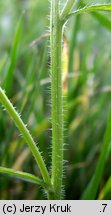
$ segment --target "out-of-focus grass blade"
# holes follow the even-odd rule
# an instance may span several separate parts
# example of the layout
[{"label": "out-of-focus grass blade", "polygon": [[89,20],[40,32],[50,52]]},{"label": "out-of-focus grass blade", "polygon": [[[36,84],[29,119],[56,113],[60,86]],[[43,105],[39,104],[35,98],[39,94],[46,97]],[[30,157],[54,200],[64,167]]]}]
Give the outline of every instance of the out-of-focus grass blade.
[{"label": "out-of-focus grass blade", "polygon": [[17,59],[18,51],[20,40],[22,29],[22,25],[23,15],[22,15],[19,20],[17,26],[15,34],[13,41],[13,43],[10,56],[10,62],[7,70],[5,79],[4,83],[4,87],[6,92],[9,97],[11,93],[11,88],[14,76],[14,72],[16,64]]},{"label": "out-of-focus grass blade", "polygon": [[106,160],[108,156],[110,143],[111,139],[111,111],[109,117],[107,124],[106,130],[105,132],[103,144],[100,155],[96,168],[95,172],[93,176],[84,193],[83,194],[82,199],[87,200],[92,200],[96,198],[98,187],[99,189],[99,185],[101,180],[105,165]]},{"label": "out-of-focus grass blade", "polygon": [[102,25],[103,26],[107,29],[111,31],[111,21],[105,16],[99,13],[95,12],[92,13],[92,14],[94,17],[95,18],[99,21]]},{"label": "out-of-focus grass blade", "polygon": [[7,55],[4,55],[0,60],[0,79],[3,78],[3,69],[7,59]]},{"label": "out-of-focus grass blade", "polygon": [[66,17],[66,20],[74,15],[76,15],[87,12],[103,11],[109,11],[110,13],[111,9],[111,3],[106,3],[108,4],[97,4],[89,6],[86,6],[82,8],[78,9],[71,13]]},{"label": "out-of-focus grass blade", "polygon": [[43,187],[44,184],[42,180],[31,174],[19,171],[17,171],[13,169],[2,167],[0,167],[0,173],[6,174],[11,176],[14,177],[15,177],[22,180],[36,184],[42,185]]},{"label": "out-of-focus grass blade", "polygon": [[73,64],[74,58],[74,54],[73,56],[75,47],[76,46],[77,36],[80,25],[79,26],[80,22],[80,16],[78,17],[76,17],[75,20],[72,33],[70,44],[69,60],[69,64],[68,69],[69,72],[73,72],[73,68],[74,62]]},{"label": "out-of-focus grass blade", "polygon": [[98,200],[102,200],[106,198],[104,197],[109,193],[111,193],[111,177],[110,177],[103,188],[99,195]]}]

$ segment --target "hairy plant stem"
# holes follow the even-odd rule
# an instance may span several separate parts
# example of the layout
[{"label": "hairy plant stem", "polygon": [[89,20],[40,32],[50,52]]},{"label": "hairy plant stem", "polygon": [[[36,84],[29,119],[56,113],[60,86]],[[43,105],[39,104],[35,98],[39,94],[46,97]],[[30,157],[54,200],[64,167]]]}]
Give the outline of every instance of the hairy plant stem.
[{"label": "hairy plant stem", "polygon": [[62,88],[62,83],[61,66],[61,62],[62,42],[62,25],[59,16],[59,0],[52,0],[51,3],[51,10],[50,19],[51,17],[50,23],[51,33],[50,37],[51,55],[51,88],[52,108],[52,183],[54,190],[55,194],[54,195],[50,194],[49,197],[51,199],[61,199],[62,189],[63,166],[63,109]]},{"label": "hairy plant stem", "polygon": [[40,153],[33,139],[25,125],[21,119],[19,115],[7,97],[5,93],[0,86],[0,101],[4,106],[7,111],[21,133],[23,137],[28,144],[31,151],[37,163],[43,178],[45,183],[50,187],[51,185],[50,177],[48,173],[47,169]]}]

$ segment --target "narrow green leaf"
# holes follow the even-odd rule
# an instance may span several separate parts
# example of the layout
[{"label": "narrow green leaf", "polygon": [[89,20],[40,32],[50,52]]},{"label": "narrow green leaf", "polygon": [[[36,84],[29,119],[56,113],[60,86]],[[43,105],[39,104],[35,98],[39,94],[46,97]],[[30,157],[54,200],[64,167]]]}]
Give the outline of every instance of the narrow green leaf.
[{"label": "narrow green leaf", "polygon": [[99,195],[98,199],[101,200],[105,199],[105,198],[109,192],[110,194],[111,192],[111,178],[110,176],[106,183]]},{"label": "narrow green leaf", "polygon": [[20,40],[22,30],[22,26],[23,14],[20,18],[19,22],[18,22],[15,34],[13,41],[13,44],[11,49],[10,60],[9,66],[8,66],[5,79],[4,83],[4,87],[6,92],[9,97],[11,93],[11,88],[14,76],[14,72],[17,60],[18,51]]},{"label": "narrow green leaf", "polygon": [[111,9],[111,3],[106,3],[108,4],[97,4],[89,6],[86,6],[82,8],[78,9],[71,13],[65,18],[67,19],[63,21],[66,21],[71,17],[74,15],[76,15],[87,12],[103,11],[109,11],[110,13]]},{"label": "narrow green leaf", "polygon": [[80,26],[80,16],[78,17],[76,17],[74,24],[71,38],[70,43],[69,59],[69,63],[68,68],[69,73],[73,71],[74,59],[74,52],[76,44],[78,31]]},{"label": "narrow green leaf", "polygon": [[111,31],[111,21],[105,16],[97,12],[93,12],[92,15],[95,19],[96,17],[96,21],[97,19],[100,23],[101,25],[102,23],[102,27],[103,26],[107,29]]},{"label": "narrow green leaf", "polygon": [[[103,26],[107,29],[111,31],[111,22],[105,15],[101,14],[98,12],[92,12],[91,15]],[[83,2],[80,3],[80,4],[82,8],[87,6],[85,4],[84,2]]]},{"label": "narrow green leaf", "polygon": [[44,161],[38,148],[36,145],[36,144],[33,139],[29,131],[25,125],[20,117],[20,116],[13,106],[11,102],[10,102],[2,88],[0,86],[0,100],[2,104],[5,108],[9,114],[10,116],[13,120],[15,124],[21,133],[24,139],[27,143],[28,144],[31,151],[37,163],[43,177],[43,178],[47,185],[48,185],[52,184],[50,182],[50,177]]},{"label": "narrow green leaf", "polygon": [[17,171],[13,169],[2,167],[0,167],[0,173],[6,174],[10,176],[15,177],[22,180],[36,184],[38,184],[42,186],[44,186],[45,185],[43,181],[39,178],[31,174],[25,172]]},{"label": "narrow green leaf", "polygon": [[95,172],[91,180],[82,197],[82,199],[89,200],[89,199],[92,200],[96,198],[97,193],[103,172],[105,167],[105,163],[108,156],[109,150],[109,146],[111,139],[111,111],[110,113],[106,129],[103,143],[101,150],[100,156],[97,164]]}]

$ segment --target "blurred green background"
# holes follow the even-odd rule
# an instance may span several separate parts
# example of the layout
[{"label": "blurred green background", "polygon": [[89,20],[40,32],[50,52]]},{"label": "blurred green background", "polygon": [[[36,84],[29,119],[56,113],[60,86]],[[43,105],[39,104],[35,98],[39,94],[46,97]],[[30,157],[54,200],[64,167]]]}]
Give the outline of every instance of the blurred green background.
[{"label": "blurred green background", "polygon": [[[69,21],[65,29],[63,48],[63,93],[67,98],[67,110],[64,115],[67,131],[65,135],[65,143],[67,143],[64,153],[65,166],[64,177],[64,199],[80,199],[82,194],[93,174],[97,163],[100,152],[109,111],[111,108],[111,13],[103,13],[95,13],[79,15]],[[0,0],[0,84],[5,89],[8,96],[16,108],[21,114],[23,120],[27,125],[39,147],[49,170],[51,169],[51,123],[50,119],[51,111],[50,80],[50,58],[49,35],[49,20],[50,6],[48,0]],[[20,135],[7,113],[3,109],[0,105],[0,165],[32,173],[39,176],[40,174],[33,158],[26,144]],[[29,183],[25,183],[19,180],[0,174],[0,199],[45,199],[44,193],[39,187]],[[98,192],[97,199],[111,199],[111,170],[110,166],[111,162],[111,152],[109,147],[109,154]],[[84,1],[84,4],[90,5],[92,3],[97,3],[97,1]],[[80,1],[77,7],[83,5],[83,1]],[[61,1],[61,9],[63,5],[65,1]],[[99,0],[98,3],[105,3],[101,0]]]}]

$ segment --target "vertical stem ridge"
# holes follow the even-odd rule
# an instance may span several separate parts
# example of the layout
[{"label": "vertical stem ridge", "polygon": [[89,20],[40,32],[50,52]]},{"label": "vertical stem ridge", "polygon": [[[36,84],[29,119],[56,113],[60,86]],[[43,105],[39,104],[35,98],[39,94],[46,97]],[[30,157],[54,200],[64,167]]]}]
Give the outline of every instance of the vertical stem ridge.
[{"label": "vertical stem ridge", "polygon": [[62,82],[61,67],[61,63],[62,43],[61,45],[62,39],[62,25],[60,21],[59,14],[59,0],[52,0],[51,3],[51,20],[50,24],[51,32],[50,44],[51,48],[51,89],[52,109],[52,182],[54,189],[55,193],[55,197],[52,198],[55,199],[61,199],[62,185],[63,165],[63,110],[62,89]]}]

